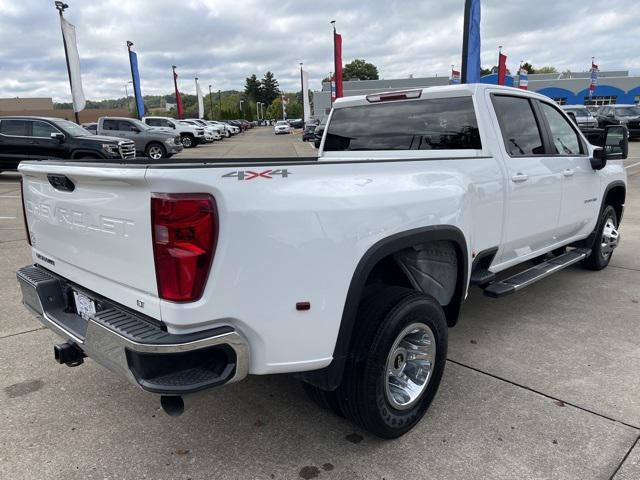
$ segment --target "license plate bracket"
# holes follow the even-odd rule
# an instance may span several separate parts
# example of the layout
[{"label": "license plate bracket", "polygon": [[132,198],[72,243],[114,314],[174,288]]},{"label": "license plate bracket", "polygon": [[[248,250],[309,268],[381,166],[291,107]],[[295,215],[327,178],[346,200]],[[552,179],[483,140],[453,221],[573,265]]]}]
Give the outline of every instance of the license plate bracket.
[{"label": "license plate bracket", "polygon": [[73,292],[74,300],[75,305],[77,314],[81,316],[83,319],[88,321],[90,316],[96,313],[96,308],[95,301],[87,296],[79,292],[74,290]]}]

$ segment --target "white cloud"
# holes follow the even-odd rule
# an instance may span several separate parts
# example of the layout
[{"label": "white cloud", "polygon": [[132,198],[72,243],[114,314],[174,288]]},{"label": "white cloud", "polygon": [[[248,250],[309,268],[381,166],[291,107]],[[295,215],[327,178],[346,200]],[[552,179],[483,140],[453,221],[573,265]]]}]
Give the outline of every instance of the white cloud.
[{"label": "white cloud", "polygon": [[[171,64],[178,65],[182,90],[193,93],[196,72],[205,84],[213,83],[215,89],[242,89],[246,77],[255,72],[260,78],[267,70],[273,71],[284,90],[292,91],[299,88],[298,62],[302,61],[310,72],[312,89],[333,69],[330,20],[335,19],[344,41],[344,59],[365,58],[378,66],[382,78],[395,78],[408,76],[448,75],[450,65],[460,63],[463,0],[428,0],[417,2],[394,0],[304,2],[289,0],[155,0],[117,1],[66,0],[71,5],[65,15],[77,26],[85,92],[89,99],[123,96],[125,83],[130,77],[125,41],[132,40],[139,55],[143,93],[152,94],[172,92]],[[602,69],[628,69],[640,74],[640,56],[637,51],[637,40],[640,36],[640,3],[636,0],[613,0],[596,4],[579,0],[508,0],[484,0],[482,15],[483,66],[497,64],[497,47],[502,44],[513,70],[521,59],[538,66],[553,65],[561,70],[585,71],[593,55]],[[57,12],[48,0],[0,1],[0,96],[52,96],[57,100],[69,101],[69,94]]]}]

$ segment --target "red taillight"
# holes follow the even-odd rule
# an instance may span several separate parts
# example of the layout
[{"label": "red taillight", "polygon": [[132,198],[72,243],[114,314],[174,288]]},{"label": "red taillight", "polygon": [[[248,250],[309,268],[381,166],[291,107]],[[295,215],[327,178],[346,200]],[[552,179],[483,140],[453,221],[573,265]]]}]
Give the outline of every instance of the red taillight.
[{"label": "red taillight", "polygon": [[209,273],[216,245],[218,233],[218,223],[216,203],[212,195],[195,193],[179,194],[167,194],[153,193],[151,200],[151,214],[154,255],[158,293],[161,299],[177,302],[187,302],[199,299],[203,292]]},{"label": "red taillight", "polygon": [[23,178],[21,175],[20,180],[20,193],[21,197],[22,209],[24,223],[26,238],[29,245],[32,246],[32,244],[28,226],[27,218],[26,213],[25,202],[24,197]]}]

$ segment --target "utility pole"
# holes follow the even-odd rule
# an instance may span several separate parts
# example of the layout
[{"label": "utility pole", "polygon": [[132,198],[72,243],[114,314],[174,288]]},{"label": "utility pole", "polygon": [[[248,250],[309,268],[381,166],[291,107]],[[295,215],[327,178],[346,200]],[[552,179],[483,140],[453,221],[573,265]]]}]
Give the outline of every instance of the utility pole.
[{"label": "utility pole", "polygon": [[240,112],[244,120],[245,115],[244,114],[244,107],[243,109],[244,100],[240,100],[239,103]]},{"label": "utility pole", "polygon": [[212,90],[212,86],[213,85],[209,84],[210,103],[210,112],[211,120],[215,119],[214,118],[213,101]]},{"label": "utility pole", "polygon": [[305,102],[304,100],[307,93],[304,91],[303,68],[303,62],[299,62],[300,67],[300,71],[301,91],[301,99],[303,110],[303,122],[306,117],[306,113],[304,108]]},{"label": "utility pole", "polygon": [[222,120],[222,109],[221,94],[221,90],[218,91],[219,97],[219,106],[220,116],[219,120]]},{"label": "utility pole", "polygon": [[[69,80],[70,87],[73,93],[73,87],[71,75],[71,70],[68,55],[67,44],[63,33],[63,43],[65,55],[67,69]],[[68,4],[64,3],[61,1],[55,1],[55,8],[59,11],[59,15],[61,19],[61,26],[62,24],[63,12],[69,7]],[[79,116],[78,112],[75,112],[75,107],[74,112],[76,123],[80,124]]]}]

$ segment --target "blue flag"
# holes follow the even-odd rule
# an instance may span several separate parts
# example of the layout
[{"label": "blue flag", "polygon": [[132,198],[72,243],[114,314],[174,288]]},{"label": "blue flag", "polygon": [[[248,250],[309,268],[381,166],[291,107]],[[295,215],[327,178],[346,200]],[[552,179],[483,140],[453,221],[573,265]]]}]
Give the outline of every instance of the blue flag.
[{"label": "blue flag", "polygon": [[480,81],[480,76],[481,66],[480,62],[481,40],[480,32],[481,10],[481,5],[480,0],[466,0],[465,5],[463,47],[462,70],[462,83],[476,83]]},{"label": "blue flag", "polygon": [[141,92],[140,84],[140,80],[137,56],[136,52],[129,50],[134,92],[138,114],[140,119],[144,116],[145,112],[143,98]]}]

